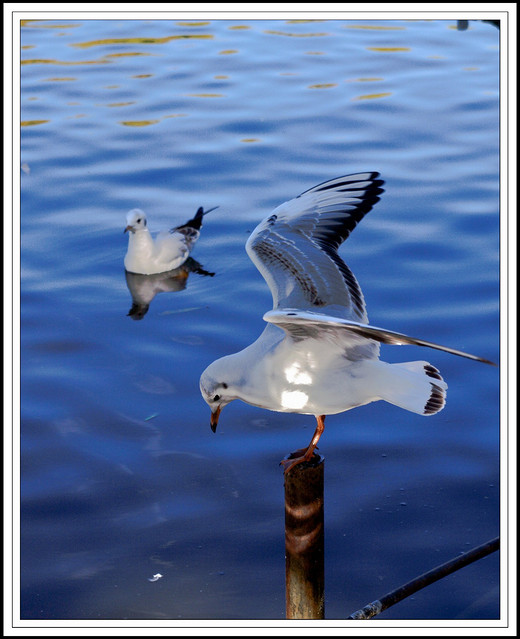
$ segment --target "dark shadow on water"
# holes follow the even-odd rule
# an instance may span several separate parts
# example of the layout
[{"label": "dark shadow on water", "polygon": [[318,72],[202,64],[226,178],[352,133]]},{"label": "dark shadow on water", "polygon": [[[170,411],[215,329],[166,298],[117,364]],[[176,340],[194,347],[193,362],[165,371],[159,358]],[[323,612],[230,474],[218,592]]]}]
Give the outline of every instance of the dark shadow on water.
[{"label": "dark shadow on water", "polygon": [[136,274],[125,271],[126,282],[132,298],[132,306],[127,315],[134,320],[142,320],[148,311],[151,303],[157,294],[167,292],[173,293],[181,291],[186,288],[188,278],[191,273],[196,273],[203,276],[214,276],[214,273],[204,270],[201,264],[192,258],[190,256],[181,267],[164,273],[150,275]]}]

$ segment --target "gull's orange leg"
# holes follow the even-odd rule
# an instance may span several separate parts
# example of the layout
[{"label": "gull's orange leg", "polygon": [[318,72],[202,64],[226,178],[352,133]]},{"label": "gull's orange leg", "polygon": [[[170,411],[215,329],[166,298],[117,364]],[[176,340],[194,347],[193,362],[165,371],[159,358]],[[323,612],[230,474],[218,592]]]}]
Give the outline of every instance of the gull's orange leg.
[{"label": "gull's orange leg", "polygon": [[309,445],[307,448],[296,451],[292,454],[291,458],[282,460],[280,463],[284,468],[284,474],[286,474],[295,466],[303,462],[310,460],[314,454],[315,449],[324,430],[324,425],[325,415],[316,416],[317,422],[317,426],[313,436]]}]

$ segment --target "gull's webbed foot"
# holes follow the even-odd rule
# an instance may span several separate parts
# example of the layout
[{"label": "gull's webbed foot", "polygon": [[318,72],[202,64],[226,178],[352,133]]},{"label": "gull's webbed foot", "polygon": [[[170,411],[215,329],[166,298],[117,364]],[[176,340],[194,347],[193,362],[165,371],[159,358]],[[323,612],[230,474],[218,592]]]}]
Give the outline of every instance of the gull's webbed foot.
[{"label": "gull's webbed foot", "polygon": [[307,462],[311,460],[314,454],[314,450],[317,448],[317,444],[324,429],[324,425],[325,415],[319,415],[321,416],[316,416],[317,426],[314,434],[308,447],[303,449],[300,449],[292,453],[279,463],[284,467],[284,476],[293,468],[303,462]]}]

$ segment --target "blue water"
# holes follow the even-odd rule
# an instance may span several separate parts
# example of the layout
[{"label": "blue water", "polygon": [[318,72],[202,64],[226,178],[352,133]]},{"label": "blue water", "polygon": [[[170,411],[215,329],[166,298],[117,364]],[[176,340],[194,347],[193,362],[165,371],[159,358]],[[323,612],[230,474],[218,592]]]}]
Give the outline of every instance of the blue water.
[{"label": "blue water", "polygon": [[[329,178],[361,171],[380,171],[386,192],[340,250],[363,288],[371,322],[499,361],[499,271],[498,28],[477,20],[461,31],[452,20],[206,20],[92,20],[27,21],[21,28],[21,616],[22,620],[283,620],[285,615],[283,474],[278,462],[294,449],[307,445],[315,426],[311,417],[270,412],[235,401],[224,411],[215,435],[197,385],[201,373],[212,360],[245,347],[263,331],[262,314],[272,306],[270,292],[243,249],[249,233],[276,205]],[[325,586],[327,619],[341,619],[416,576],[499,534],[499,369],[428,349],[382,346],[385,361],[427,359],[440,369],[449,386],[447,408],[429,420],[381,402],[328,418],[319,449],[325,460]],[[131,317],[132,294],[123,269],[125,212],[136,206],[146,211],[152,231],[183,223],[200,207],[218,206],[207,218],[190,267]],[[388,609],[378,620],[491,620],[499,618],[499,558],[496,552]]]}]

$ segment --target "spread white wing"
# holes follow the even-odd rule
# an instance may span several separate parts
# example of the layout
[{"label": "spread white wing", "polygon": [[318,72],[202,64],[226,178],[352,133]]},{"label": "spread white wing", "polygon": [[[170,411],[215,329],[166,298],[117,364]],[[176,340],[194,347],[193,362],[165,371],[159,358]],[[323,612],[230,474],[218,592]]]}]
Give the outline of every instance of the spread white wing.
[{"label": "spread white wing", "polygon": [[366,172],[336,178],[316,186],[278,207],[256,227],[245,245],[248,254],[268,284],[273,297],[273,309],[285,307],[314,310],[331,305],[343,307],[342,314],[365,323],[367,318],[363,295],[356,278],[338,254],[337,249],[360,221],[380,198],[383,183],[377,172]]},{"label": "spread white wing", "polygon": [[295,341],[311,338],[329,339],[343,347],[347,359],[356,359],[355,350],[359,348],[359,343],[353,336],[367,340],[374,340],[383,344],[400,345],[412,345],[428,347],[492,365],[497,365],[489,360],[455,349],[393,331],[349,320],[309,311],[300,311],[296,309],[277,309],[265,313],[264,320],[280,327]]}]

